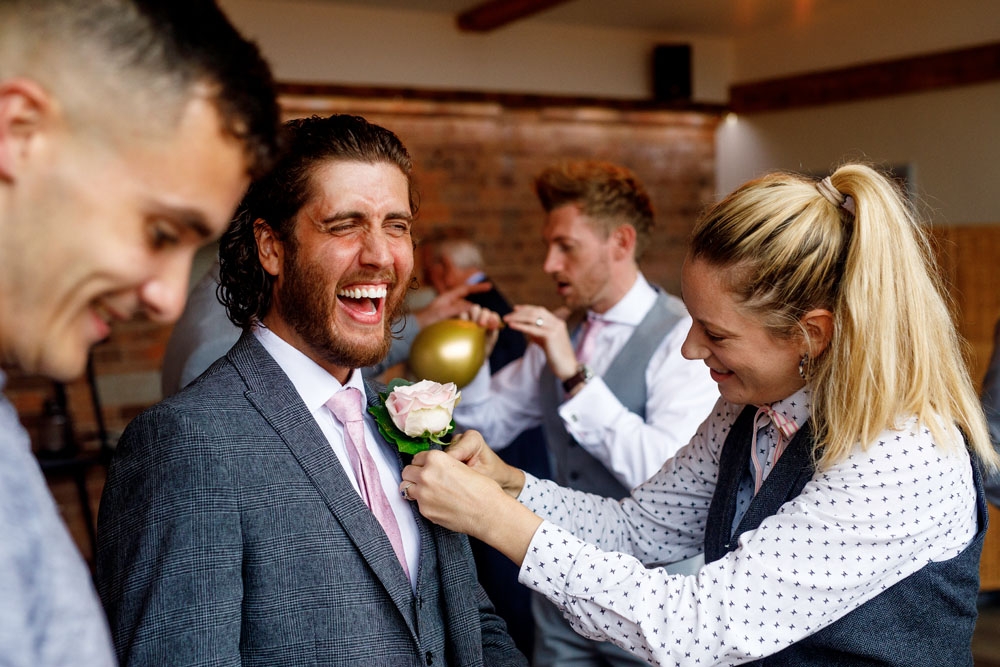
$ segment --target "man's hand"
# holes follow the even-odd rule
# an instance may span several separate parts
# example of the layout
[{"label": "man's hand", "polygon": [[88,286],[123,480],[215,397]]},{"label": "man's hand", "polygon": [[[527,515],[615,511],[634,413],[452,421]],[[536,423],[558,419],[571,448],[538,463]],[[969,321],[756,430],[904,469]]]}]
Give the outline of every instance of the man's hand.
[{"label": "man's hand", "polygon": [[468,295],[487,291],[493,288],[490,282],[481,282],[470,285],[463,284],[440,293],[424,308],[414,311],[413,314],[421,328],[428,326],[442,320],[458,317],[469,310],[473,304],[465,299]]},{"label": "man's hand", "polygon": [[461,314],[461,318],[471,321],[486,330],[486,336],[484,344],[484,358],[489,359],[498,340],[499,331],[504,325],[499,315],[493,311],[476,304],[470,304],[470,308],[465,312]]},{"label": "man's hand", "polygon": [[565,321],[566,313],[562,308],[559,312],[552,312],[541,306],[523,305],[516,305],[511,313],[504,317],[504,322],[512,328],[525,334],[531,341],[541,346],[546,354],[548,364],[556,377],[560,380],[565,380],[577,373],[579,365]]}]

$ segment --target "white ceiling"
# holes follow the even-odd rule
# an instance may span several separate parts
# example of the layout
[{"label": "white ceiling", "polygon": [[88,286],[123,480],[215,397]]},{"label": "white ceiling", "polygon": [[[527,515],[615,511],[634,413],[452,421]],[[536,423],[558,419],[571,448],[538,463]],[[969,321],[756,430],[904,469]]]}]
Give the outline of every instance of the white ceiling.
[{"label": "white ceiling", "polygon": [[[844,0],[570,0],[570,1],[534,15],[527,20],[590,26],[644,29],[716,37],[736,37],[742,33],[772,26],[807,21],[820,5],[827,6]],[[324,0],[361,6],[450,13],[455,15],[480,4],[484,0]]]}]

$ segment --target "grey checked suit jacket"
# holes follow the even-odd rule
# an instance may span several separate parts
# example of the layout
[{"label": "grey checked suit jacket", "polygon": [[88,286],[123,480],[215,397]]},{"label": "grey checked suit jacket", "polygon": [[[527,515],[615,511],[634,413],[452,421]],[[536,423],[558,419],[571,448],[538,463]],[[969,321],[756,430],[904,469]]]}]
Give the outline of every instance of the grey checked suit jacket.
[{"label": "grey checked suit jacket", "polygon": [[246,334],[193,385],[144,412],[127,427],[111,465],[99,512],[96,578],[122,665],[525,665],[477,581],[467,539],[417,517],[421,543],[420,567],[415,595],[383,530],[351,485],[332,449],[286,375],[252,335]]}]

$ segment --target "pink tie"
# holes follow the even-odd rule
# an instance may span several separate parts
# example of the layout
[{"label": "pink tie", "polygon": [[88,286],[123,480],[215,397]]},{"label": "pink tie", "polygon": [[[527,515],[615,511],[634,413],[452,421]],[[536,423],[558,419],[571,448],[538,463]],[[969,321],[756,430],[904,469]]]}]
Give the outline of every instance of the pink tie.
[{"label": "pink tie", "polygon": [[362,412],[362,394],[357,388],[349,387],[338,392],[326,402],[326,406],[344,426],[346,449],[363,499],[384,529],[403,568],[409,579],[409,572],[403,547],[400,529],[381,483],[377,467],[366,445]]},{"label": "pink tie", "polygon": [[755,473],[755,495],[759,490],[763,482],[764,472],[763,462],[759,459],[758,448],[756,442],[756,435],[759,429],[765,426],[767,419],[771,421],[777,432],[777,443],[774,450],[772,468],[777,462],[790,440],[799,428],[797,424],[780,413],[772,409],[770,405],[760,405],[755,415],[753,428],[754,438],[754,443],[751,451],[752,463]]},{"label": "pink tie", "polygon": [[608,323],[593,313],[588,313],[586,328],[581,339],[577,349],[577,359],[582,364],[586,364],[590,362],[593,356],[599,332]]}]

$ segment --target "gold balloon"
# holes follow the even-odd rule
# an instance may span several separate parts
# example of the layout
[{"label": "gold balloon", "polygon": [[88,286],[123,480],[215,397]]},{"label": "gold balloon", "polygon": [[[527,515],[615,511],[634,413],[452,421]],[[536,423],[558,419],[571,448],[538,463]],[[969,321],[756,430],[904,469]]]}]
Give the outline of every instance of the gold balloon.
[{"label": "gold balloon", "polygon": [[418,333],[411,346],[409,360],[410,369],[418,379],[427,379],[442,383],[453,382],[459,387],[463,387],[473,379],[482,365],[485,357],[485,329],[467,320],[449,319],[429,325]]}]

